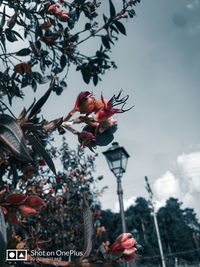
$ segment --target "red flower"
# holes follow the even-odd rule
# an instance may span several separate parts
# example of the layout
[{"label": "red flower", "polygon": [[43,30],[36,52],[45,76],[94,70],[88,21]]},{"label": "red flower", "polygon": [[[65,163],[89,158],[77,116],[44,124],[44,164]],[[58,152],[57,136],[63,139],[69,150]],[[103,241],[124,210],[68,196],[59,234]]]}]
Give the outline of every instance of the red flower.
[{"label": "red flower", "polygon": [[7,198],[6,202],[11,205],[18,205],[22,204],[26,201],[27,197],[27,196],[21,194],[15,193],[12,194],[7,197]]},{"label": "red flower", "polygon": [[27,197],[26,202],[25,200],[24,204],[37,210],[38,211],[40,211],[42,207],[45,207],[46,205],[44,201],[44,200],[37,196],[29,196],[31,197]]},{"label": "red flower", "polygon": [[50,12],[55,12],[56,8],[60,6],[57,4],[53,4],[52,6],[51,4],[48,10]]},{"label": "red flower", "polygon": [[137,248],[133,246],[137,245],[136,244],[136,240],[133,238],[131,233],[123,233],[116,239],[115,243],[111,246],[110,251],[112,254],[117,255],[122,255],[117,259],[122,259],[128,261],[134,260],[137,256],[135,253],[137,250]]},{"label": "red flower", "polygon": [[113,106],[113,98],[112,98],[106,103],[103,97],[102,92],[101,95],[101,99],[104,105],[99,111],[95,114],[94,119],[98,121],[104,121],[106,120],[114,114],[116,113],[120,113],[122,112],[121,109],[114,109]]},{"label": "red flower", "polygon": [[52,13],[61,21],[66,21],[70,19],[70,17],[69,17],[67,12],[56,8],[60,6],[58,4],[54,4],[49,7],[48,11]]},{"label": "red flower", "polygon": [[83,146],[87,146],[93,153],[94,151],[92,147],[91,142],[96,142],[94,135],[92,133],[83,131],[84,132],[81,132],[78,136],[79,141],[81,145],[80,150],[81,150],[85,147]]},{"label": "red flower", "polygon": [[95,106],[95,98],[93,97],[94,95],[89,91],[84,91],[79,94],[75,103],[75,105],[74,109],[78,111],[82,114],[88,114],[92,112]]},{"label": "red flower", "polygon": [[70,17],[69,17],[67,12],[62,10],[56,9],[55,12],[55,14],[60,21],[66,21],[70,19]]}]

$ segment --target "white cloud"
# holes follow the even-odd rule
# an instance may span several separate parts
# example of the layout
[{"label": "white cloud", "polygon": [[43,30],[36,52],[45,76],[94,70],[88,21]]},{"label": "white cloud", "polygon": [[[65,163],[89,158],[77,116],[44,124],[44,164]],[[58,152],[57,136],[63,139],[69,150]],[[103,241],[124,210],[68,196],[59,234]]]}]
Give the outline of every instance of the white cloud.
[{"label": "white cloud", "polygon": [[178,179],[174,176],[174,174],[169,171],[166,172],[166,173],[156,180],[154,184],[154,188],[159,199],[166,199],[170,197],[171,196],[175,197],[179,197],[180,195],[180,188]]},{"label": "white cloud", "polygon": [[154,182],[154,189],[157,200],[156,206],[159,207],[165,205],[165,201],[170,197],[174,197],[178,199],[183,202],[184,207],[193,208],[200,218],[200,205],[199,207],[200,199],[200,152],[193,152],[195,153],[183,154],[177,157],[177,171],[172,172],[168,171]]},{"label": "white cloud", "polygon": [[[135,200],[138,198],[135,196],[133,196],[128,199],[124,199],[124,210],[125,210],[130,207],[130,206],[135,204]],[[119,202],[117,202],[115,203],[114,212],[119,212]]]}]

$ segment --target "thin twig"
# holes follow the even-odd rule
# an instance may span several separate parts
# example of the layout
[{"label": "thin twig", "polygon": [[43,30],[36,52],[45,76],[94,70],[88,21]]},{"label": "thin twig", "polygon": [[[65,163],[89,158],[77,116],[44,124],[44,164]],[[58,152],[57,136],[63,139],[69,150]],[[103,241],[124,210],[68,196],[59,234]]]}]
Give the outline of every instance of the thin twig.
[{"label": "thin twig", "polygon": [[3,100],[0,100],[0,101],[7,109],[15,119],[17,119],[13,113],[6,104],[1,101]]}]

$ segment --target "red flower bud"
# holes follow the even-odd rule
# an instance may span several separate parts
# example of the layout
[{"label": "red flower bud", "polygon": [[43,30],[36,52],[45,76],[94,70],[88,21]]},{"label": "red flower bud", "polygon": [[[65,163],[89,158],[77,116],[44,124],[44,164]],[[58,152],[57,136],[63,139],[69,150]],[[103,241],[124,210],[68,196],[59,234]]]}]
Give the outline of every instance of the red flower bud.
[{"label": "red flower bud", "polygon": [[130,233],[123,233],[119,236],[118,236],[115,242],[116,243],[121,243],[125,241],[130,237],[133,235]]},{"label": "red flower bud", "polygon": [[23,204],[26,200],[27,198],[27,196],[21,194],[15,193],[12,194],[8,196],[6,201],[8,204],[15,205]]},{"label": "red flower bud", "polygon": [[111,247],[110,249],[113,254],[115,255],[119,255],[123,253],[124,249],[122,248],[121,248],[120,244],[118,244],[114,243]]},{"label": "red flower bud", "polygon": [[88,114],[92,112],[95,106],[95,98],[94,98],[92,93],[89,91],[83,91],[85,92],[81,92],[77,98],[75,105],[75,109],[79,111],[82,114]]},{"label": "red flower bud", "polygon": [[36,214],[38,212],[36,210],[28,206],[24,205],[20,205],[20,209],[22,213],[22,215],[26,217],[32,215]]},{"label": "red flower bud", "polygon": [[48,10],[50,12],[55,12],[56,8],[60,6],[57,4],[53,4],[52,6],[51,4]]},{"label": "red flower bud", "polygon": [[124,250],[123,253],[125,255],[129,255],[137,251],[137,248],[133,247],[134,248],[129,248]]},{"label": "red flower bud", "polygon": [[134,238],[130,238],[125,241],[121,243],[121,247],[122,247],[126,249],[126,248],[130,248],[136,244],[136,240]]},{"label": "red flower bud", "polygon": [[78,137],[78,139],[81,144],[80,150],[81,150],[85,147],[83,146],[87,146],[93,153],[94,151],[92,147],[91,142],[96,142],[95,138],[93,134],[89,132],[84,131],[80,133]]},{"label": "red flower bud", "polygon": [[44,200],[37,196],[30,196],[29,198],[28,196],[24,204],[29,206],[37,210],[38,211],[44,206],[46,206],[45,202],[44,201]]}]

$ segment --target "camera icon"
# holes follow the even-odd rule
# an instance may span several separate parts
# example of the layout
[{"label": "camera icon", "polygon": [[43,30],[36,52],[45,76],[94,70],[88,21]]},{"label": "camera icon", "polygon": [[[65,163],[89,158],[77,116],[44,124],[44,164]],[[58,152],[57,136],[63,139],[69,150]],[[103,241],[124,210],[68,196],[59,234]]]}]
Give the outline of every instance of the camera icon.
[{"label": "camera icon", "polygon": [[6,251],[6,260],[9,261],[27,261],[27,250],[21,250],[9,249],[7,250]]}]

